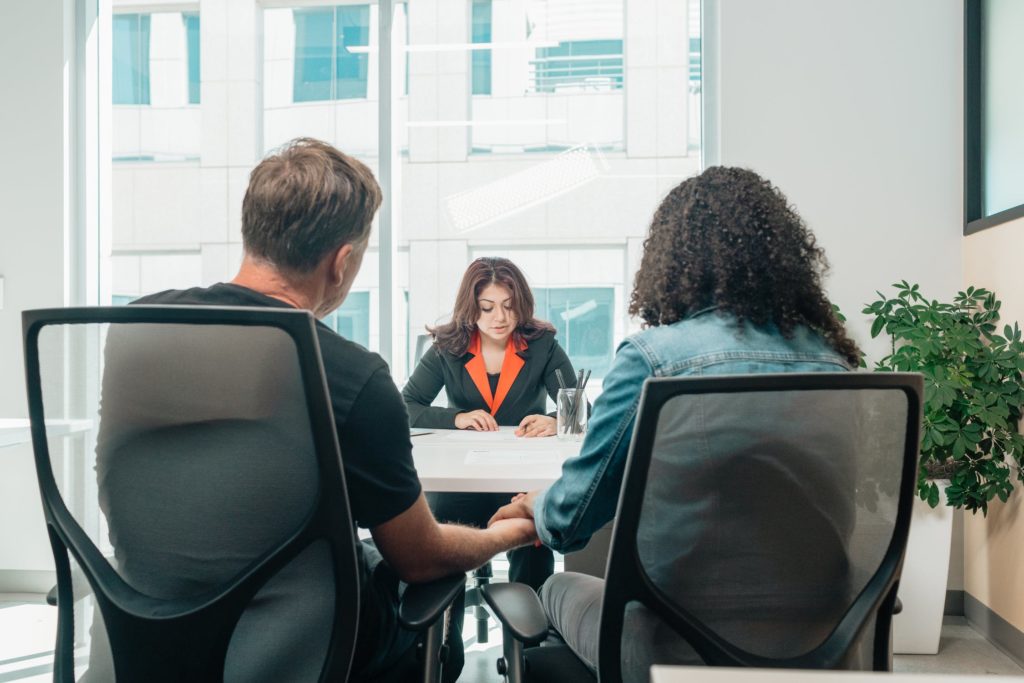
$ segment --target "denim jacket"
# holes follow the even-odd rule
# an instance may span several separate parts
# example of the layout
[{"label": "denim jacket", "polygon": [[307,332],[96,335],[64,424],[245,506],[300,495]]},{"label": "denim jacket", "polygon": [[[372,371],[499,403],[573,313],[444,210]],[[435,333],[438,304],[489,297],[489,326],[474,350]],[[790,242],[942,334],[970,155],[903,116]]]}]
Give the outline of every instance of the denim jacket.
[{"label": "denim jacket", "polygon": [[594,404],[588,431],[579,455],[564,462],[561,477],[537,498],[534,505],[536,527],[542,543],[560,552],[576,551],[585,546],[592,535],[614,518],[643,383],[648,377],[793,372],[837,372],[851,369],[846,361],[817,334],[805,328],[798,328],[788,340],[773,326],[758,329],[748,324],[739,328],[735,319],[712,308],[703,310],[674,324],[650,328],[625,339],[619,347],[613,364],[603,383],[603,391]]}]

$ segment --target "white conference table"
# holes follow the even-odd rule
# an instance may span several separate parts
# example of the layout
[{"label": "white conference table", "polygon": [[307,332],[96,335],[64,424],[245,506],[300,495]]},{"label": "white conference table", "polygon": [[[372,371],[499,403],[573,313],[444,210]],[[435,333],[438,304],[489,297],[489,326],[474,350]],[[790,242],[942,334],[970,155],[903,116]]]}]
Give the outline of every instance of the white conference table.
[{"label": "white conference table", "polygon": [[[0,418],[0,448],[31,442],[31,435],[30,420],[22,418]],[[47,434],[52,437],[61,437],[87,431],[92,428],[92,421],[87,419],[78,419],[76,420],[47,420]]]},{"label": "white conference table", "polygon": [[651,683],[879,683],[990,683],[994,680],[1018,683],[1024,681],[1024,677],[1014,676],[1001,676],[994,678],[990,676],[975,675],[925,674],[918,673],[896,674],[880,672],[826,671],[736,668],[675,666],[654,666],[651,670]]},{"label": "white conference table", "polygon": [[504,427],[496,432],[479,432],[468,430],[438,430],[412,437],[413,458],[424,491],[443,492],[523,492],[546,487],[559,478],[562,464],[566,459],[579,453],[582,441],[564,441],[554,437],[524,438],[516,437],[512,427]]}]

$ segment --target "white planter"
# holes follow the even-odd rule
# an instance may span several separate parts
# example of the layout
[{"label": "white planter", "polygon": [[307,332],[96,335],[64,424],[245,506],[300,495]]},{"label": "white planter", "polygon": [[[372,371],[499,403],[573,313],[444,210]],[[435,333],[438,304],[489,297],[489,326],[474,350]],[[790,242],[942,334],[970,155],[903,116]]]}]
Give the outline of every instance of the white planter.
[{"label": "white planter", "polygon": [[[904,610],[893,618],[893,651],[898,654],[934,654],[938,652],[946,592],[954,509],[944,504],[946,495],[942,494],[942,503],[933,510],[927,503],[915,497],[908,543],[898,595]],[[949,485],[949,481],[938,481],[940,491]]]}]

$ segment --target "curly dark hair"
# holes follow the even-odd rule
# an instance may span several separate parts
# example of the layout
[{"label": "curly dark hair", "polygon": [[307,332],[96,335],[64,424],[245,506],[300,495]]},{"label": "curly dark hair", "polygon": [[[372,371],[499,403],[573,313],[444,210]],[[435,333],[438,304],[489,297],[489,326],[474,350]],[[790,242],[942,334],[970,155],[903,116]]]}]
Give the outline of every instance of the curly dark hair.
[{"label": "curly dark hair", "polygon": [[774,324],[785,337],[791,337],[796,326],[804,325],[822,335],[829,345],[856,367],[861,353],[846,333],[820,283],[828,268],[826,257],[806,225],[778,188],[751,170],[731,167],[712,167],[676,186],[661,203],[654,215],[631,296],[629,313],[642,319],[645,327],[675,323],[692,313],[711,306],[734,316],[741,326],[745,321],[757,326]]}]

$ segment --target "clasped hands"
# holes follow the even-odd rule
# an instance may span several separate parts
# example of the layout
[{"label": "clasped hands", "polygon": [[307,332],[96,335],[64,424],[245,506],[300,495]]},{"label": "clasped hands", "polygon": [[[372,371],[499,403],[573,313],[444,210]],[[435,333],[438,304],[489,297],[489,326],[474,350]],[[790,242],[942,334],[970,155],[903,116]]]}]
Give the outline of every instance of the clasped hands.
[{"label": "clasped hands", "polygon": [[[532,522],[534,518],[533,511],[534,502],[539,492],[537,491],[532,491],[528,493],[521,493],[517,494],[511,499],[510,503],[498,509],[488,522],[488,528],[502,520],[521,519],[529,520]],[[541,543],[539,539],[534,541],[534,545],[539,547]]]},{"label": "clasped hands", "polygon": [[[549,416],[536,414],[526,416],[515,430],[515,435],[526,438],[552,436],[556,434],[556,419]],[[480,409],[457,414],[455,418],[455,425],[457,429],[470,429],[478,431],[497,431],[499,427],[493,416],[485,410]]]}]

